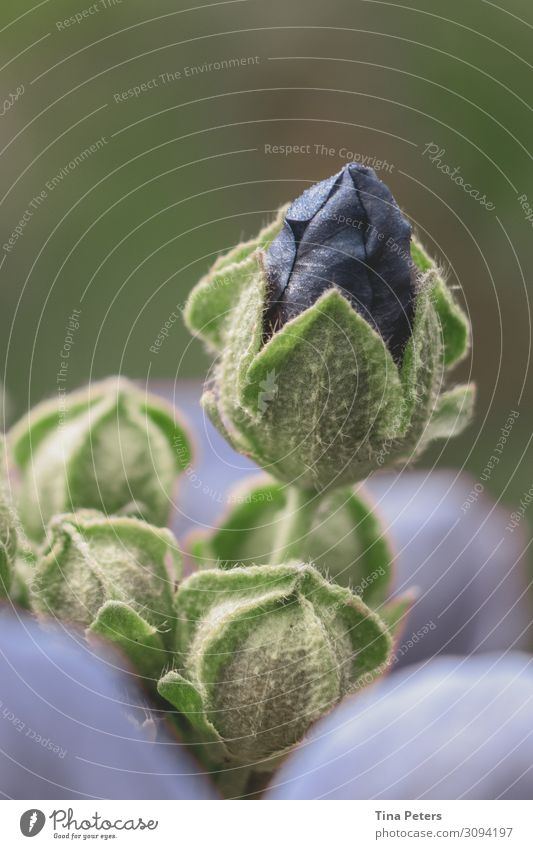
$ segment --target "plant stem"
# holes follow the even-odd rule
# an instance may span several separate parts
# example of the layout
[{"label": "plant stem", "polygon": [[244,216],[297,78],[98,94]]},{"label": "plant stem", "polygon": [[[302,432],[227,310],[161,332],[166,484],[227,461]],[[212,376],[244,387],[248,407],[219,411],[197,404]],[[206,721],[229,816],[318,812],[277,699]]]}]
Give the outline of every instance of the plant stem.
[{"label": "plant stem", "polygon": [[279,528],[273,549],[272,564],[277,565],[296,559],[302,559],[302,549],[305,544],[305,539],[311,529],[314,515],[319,500],[316,494],[309,491],[295,487],[288,487],[286,503],[284,514],[279,524]]},{"label": "plant stem", "polygon": [[215,782],[222,796],[227,799],[238,798],[246,796],[247,786],[250,781],[252,774],[252,769],[246,766],[238,767],[235,766],[218,772],[215,777]]}]

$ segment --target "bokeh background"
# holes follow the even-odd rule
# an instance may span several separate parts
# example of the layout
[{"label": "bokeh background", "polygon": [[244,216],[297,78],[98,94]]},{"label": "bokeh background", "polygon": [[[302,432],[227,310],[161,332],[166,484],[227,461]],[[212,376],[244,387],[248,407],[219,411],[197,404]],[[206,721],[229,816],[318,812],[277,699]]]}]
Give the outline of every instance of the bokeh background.
[{"label": "bokeh background", "polygon": [[[428,452],[418,465],[466,468],[478,484],[511,411],[519,411],[500,463],[481,484],[511,513],[533,485],[531,440],[530,303],[533,221],[527,220],[527,202],[533,207],[531,72],[533,19],[530,0],[465,1],[410,0],[406,4],[376,0],[232,0],[210,3],[127,0],[40,0],[3,0],[0,12],[2,105],[0,141],[1,161],[0,341],[3,383],[7,390],[6,416],[11,419],[42,398],[55,392],[69,316],[81,310],[68,361],[68,387],[118,371],[141,380],[200,380],[210,361],[178,318],[157,354],[149,351],[160,330],[219,252],[256,232],[281,204],[346,163],[346,152],[388,162],[379,172],[427,245],[440,260],[473,322],[472,356],[454,373],[458,381],[473,377],[480,388],[476,421],[463,436]],[[457,170],[479,195],[468,195],[426,153],[429,144],[438,146],[441,164]],[[274,145],[309,146],[288,156],[270,151]],[[10,246],[8,240],[26,213],[22,234]]]}]

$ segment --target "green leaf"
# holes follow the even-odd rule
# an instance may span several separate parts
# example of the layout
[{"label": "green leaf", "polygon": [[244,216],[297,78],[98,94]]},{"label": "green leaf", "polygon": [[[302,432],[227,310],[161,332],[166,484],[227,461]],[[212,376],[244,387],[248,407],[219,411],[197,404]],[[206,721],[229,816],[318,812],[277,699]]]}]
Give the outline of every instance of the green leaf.
[{"label": "green leaf", "polygon": [[88,633],[99,635],[117,645],[126,655],[141,675],[155,681],[159,678],[162,670],[168,661],[168,655],[164,648],[161,636],[155,627],[150,624],[127,604],[119,601],[108,601],[100,609],[94,621],[88,629]]}]

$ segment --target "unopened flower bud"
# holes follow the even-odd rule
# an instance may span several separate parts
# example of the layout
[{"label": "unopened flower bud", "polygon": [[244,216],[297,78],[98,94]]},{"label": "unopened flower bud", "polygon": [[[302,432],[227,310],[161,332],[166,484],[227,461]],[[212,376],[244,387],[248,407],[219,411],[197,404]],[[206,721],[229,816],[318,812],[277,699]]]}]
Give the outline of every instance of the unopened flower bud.
[{"label": "unopened flower bud", "polygon": [[148,522],[164,526],[169,514],[174,483],[177,473],[186,467],[190,459],[188,439],[182,427],[175,421],[173,410],[157,397],[142,392],[127,380],[111,378],[33,408],[13,429],[10,435],[13,455],[21,471],[19,506],[21,518],[29,536],[36,540],[42,539],[47,522],[55,514],[90,508],[111,514],[121,513],[140,516]]},{"label": "unopened flower bud", "polygon": [[235,449],[250,456],[274,477],[301,488],[320,491],[360,481],[380,467],[411,460],[431,439],[452,436],[466,426],[472,413],[474,392],[470,384],[442,392],[445,371],[465,356],[469,342],[469,325],[434,263],[411,234],[411,227],[389,191],[370,168],[349,164],[337,174],[309,188],[256,237],[218,258],[209,274],[193,289],[184,314],[188,324],[218,355],[202,401],[207,412]]},{"label": "unopened flower bud", "polygon": [[80,511],[75,514],[59,515],[52,520],[47,531],[47,538],[38,555],[31,587],[31,604],[37,612],[85,626],[88,632],[102,635],[119,645],[142,674],[157,678],[168,659],[168,652],[173,648],[175,625],[174,600],[175,584],[181,575],[181,561],[176,540],[168,529],[154,527],[133,517],[104,516],[96,511]]},{"label": "unopened flower bud", "polygon": [[285,753],[305,734],[310,724],[347,694],[367,684],[384,669],[392,645],[388,630],[379,617],[347,589],[326,582],[313,567],[295,563],[281,566],[258,566],[200,572],[186,580],[176,596],[178,668],[166,674],[159,683],[159,692],[188,718],[199,742],[205,742],[207,755],[227,762],[267,769],[272,767],[272,759]]}]

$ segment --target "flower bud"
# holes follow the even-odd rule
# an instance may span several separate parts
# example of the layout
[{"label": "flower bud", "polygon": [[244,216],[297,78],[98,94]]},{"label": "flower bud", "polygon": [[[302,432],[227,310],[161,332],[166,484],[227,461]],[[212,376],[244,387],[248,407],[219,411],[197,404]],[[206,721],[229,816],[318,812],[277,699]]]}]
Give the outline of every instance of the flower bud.
[{"label": "flower bud", "polygon": [[175,626],[174,601],[175,583],[181,575],[181,561],[176,540],[168,529],[154,527],[133,517],[107,517],[95,511],[80,511],[76,514],[57,515],[49,525],[46,540],[38,554],[31,589],[31,604],[36,611],[85,626],[89,632],[102,635],[119,645],[143,675],[158,676],[168,659],[167,652],[173,648]]},{"label": "flower bud", "polygon": [[175,599],[178,619],[176,642],[180,669],[167,673],[158,684],[160,694],[188,719],[197,736],[196,742],[205,742],[207,755],[225,762],[272,769],[272,759],[285,753],[303,736],[311,724],[345,695],[367,684],[383,670],[389,656],[391,640],[385,624],[359,598],[346,589],[328,583],[310,566],[295,563],[281,566],[256,566],[196,573],[183,583]]},{"label": "flower bud", "polygon": [[140,391],[128,381],[121,378],[111,378],[50,402],[45,402],[32,409],[13,429],[10,435],[13,455],[21,470],[19,505],[21,519],[29,536],[36,541],[42,539],[47,522],[55,514],[90,508],[111,514],[123,513],[137,515],[154,524],[166,525],[175,477],[190,461],[190,451],[185,431],[175,421],[172,409],[159,399]]},{"label": "flower bud", "polygon": [[432,260],[411,234],[411,228],[388,190],[371,169],[349,164],[338,174],[310,188],[255,238],[216,260],[211,272],[193,289],[184,314],[189,327],[218,355],[202,402],[211,419],[237,450],[250,456],[276,478],[303,488],[321,491],[361,480],[378,468],[412,459],[431,439],[451,436],[465,427],[472,412],[474,392],[470,384],[442,392],[445,372],[465,355],[469,344],[469,325]]}]

